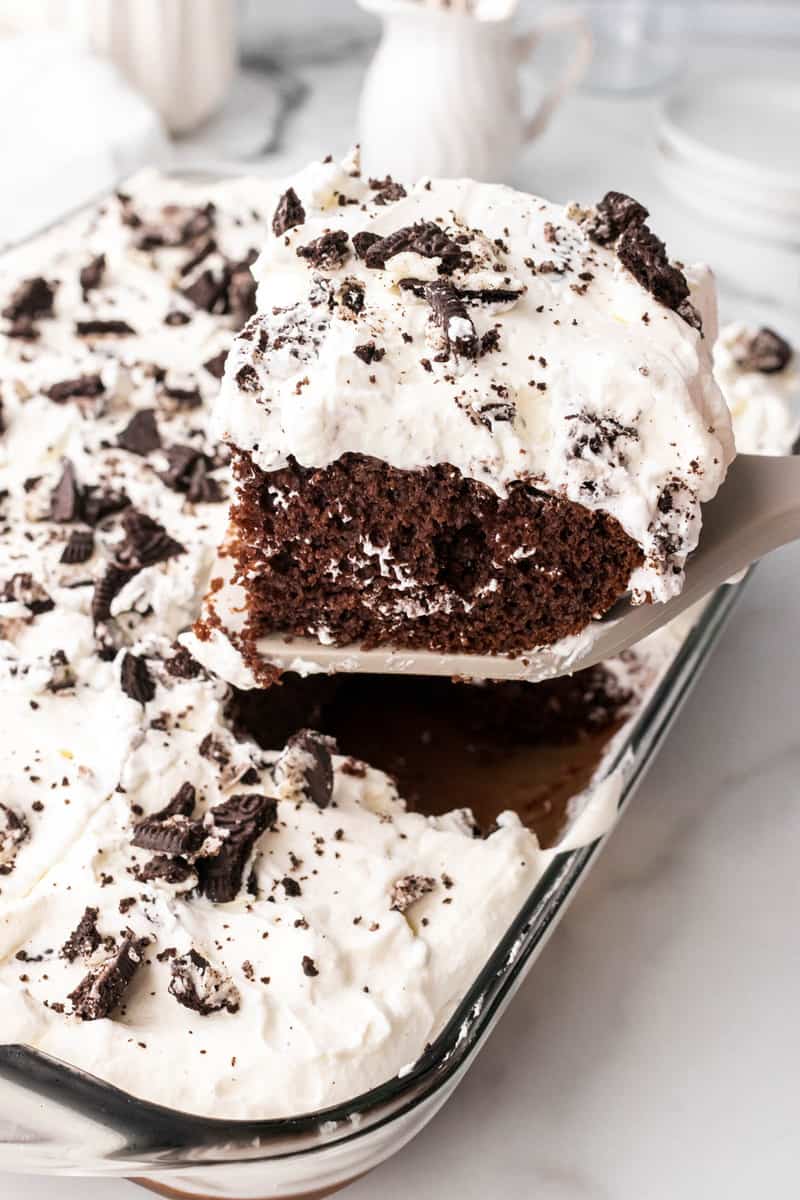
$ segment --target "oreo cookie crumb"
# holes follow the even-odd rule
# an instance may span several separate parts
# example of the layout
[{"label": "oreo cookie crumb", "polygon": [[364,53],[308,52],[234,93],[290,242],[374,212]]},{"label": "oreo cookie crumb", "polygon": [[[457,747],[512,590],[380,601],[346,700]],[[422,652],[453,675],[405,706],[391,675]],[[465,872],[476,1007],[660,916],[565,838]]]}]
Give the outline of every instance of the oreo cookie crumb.
[{"label": "oreo cookie crumb", "polygon": [[102,940],[97,928],[97,921],[99,914],[99,909],[95,907],[87,907],[77,926],[67,939],[59,952],[60,956],[71,963],[80,957],[88,958],[98,949]]},{"label": "oreo cookie crumb", "polygon": [[302,729],[291,736],[273,767],[273,776],[281,797],[290,800],[312,801],[318,808],[323,809],[328,806],[332,797],[334,780],[331,754],[337,751],[335,740],[311,729]]},{"label": "oreo cookie crumb", "polygon": [[272,228],[275,235],[280,236],[292,228],[300,226],[305,222],[306,215],[302,204],[294,189],[290,187],[281,197],[275,210],[272,221]]},{"label": "oreo cookie crumb", "polygon": [[124,656],[121,664],[120,679],[120,684],[123,691],[131,699],[144,705],[154,698],[156,689],[145,658],[128,652]]},{"label": "oreo cookie crumb", "polygon": [[396,881],[392,888],[391,895],[391,910],[403,913],[412,905],[424,896],[434,890],[437,882],[432,877],[421,875],[411,874]]},{"label": "oreo cookie crumb", "polygon": [[324,234],[310,242],[297,248],[297,256],[305,260],[316,269],[328,271],[336,270],[342,267],[349,254],[349,241],[348,234],[342,230],[336,230]]},{"label": "oreo cookie crumb", "polygon": [[207,1016],[225,1009],[230,1013],[238,1012],[240,1005],[240,996],[236,986],[202,955],[193,949],[184,955],[173,957],[171,963],[171,977],[168,989],[170,993],[181,1005],[202,1016]]},{"label": "oreo cookie crumb", "polygon": [[786,340],[769,327],[762,327],[752,337],[740,341],[734,349],[734,357],[737,364],[743,371],[755,371],[765,374],[773,374],[781,372],[787,367],[793,356],[793,349]]},{"label": "oreo cookie crumb", "polygon": [[156,415],[154,409],[141,409],[133,415],[126,426],[117,438],[117,445],[121,448],[137,455],[144,456],[161,447],[162,443],[156,421]]},{"label": "oreo cookie crumb", "polygon": [[89,972],[68,997],[72,1004],[74,1015],[83,1020],[90,1021],[110,1017],[118,1007],[137,970],[142,965],[144,948],[149,944],[149,938],[138,939],[131,930],[126,930],[120,947],[104,962]]}]

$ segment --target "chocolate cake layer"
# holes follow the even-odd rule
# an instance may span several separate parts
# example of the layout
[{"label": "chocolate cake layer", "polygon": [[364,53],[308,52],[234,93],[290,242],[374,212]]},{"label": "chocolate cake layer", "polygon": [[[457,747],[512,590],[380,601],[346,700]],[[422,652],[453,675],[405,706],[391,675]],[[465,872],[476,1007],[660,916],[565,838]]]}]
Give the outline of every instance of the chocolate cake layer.
[{"label": "chocolate cake layer", "polygon": [[551,643],[580,631],[593,618],[605,613],[627,588],[633,570],[642,563],[641,550],[613,517],[519,482],[510,486],[506,497],[446,464],[408,472],[360,454],[347,454],[325,468],[307,469],[294,462],[276,472],[263,472],[248,453],[234,456],[238,491],[232,511],[238,573],[248,592],[248,639],[278,632],[367,647],[389,644],[448,652],[512,653]]}]

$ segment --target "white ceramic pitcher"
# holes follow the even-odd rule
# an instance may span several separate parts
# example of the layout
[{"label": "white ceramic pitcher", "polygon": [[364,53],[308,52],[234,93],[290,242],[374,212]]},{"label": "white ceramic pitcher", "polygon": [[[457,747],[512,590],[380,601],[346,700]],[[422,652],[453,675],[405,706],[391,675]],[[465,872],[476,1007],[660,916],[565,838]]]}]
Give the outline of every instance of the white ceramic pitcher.
[{"label": "white ceramic pitcher", "polygon": [[[394,174],[397,178],[414,179],[423,175],[505,180],[522,146],[539,135],[562,98],[581,78],[591,59],[591,35],[586,21],[575,8],[558,8],[542,12],[531,31],[518,33],[508,12],[494,19],[407,0],[358,0],[362,7],[384,19],[383,37],[364,84],[360,106],[360,136],[364,169],[372,175]],[[529,58],[546,33],[566,29],[572,31],[576,44],[571,58],[561,77],[548,89],[533,115],[522,113],[518,74],[520,64]]]}]

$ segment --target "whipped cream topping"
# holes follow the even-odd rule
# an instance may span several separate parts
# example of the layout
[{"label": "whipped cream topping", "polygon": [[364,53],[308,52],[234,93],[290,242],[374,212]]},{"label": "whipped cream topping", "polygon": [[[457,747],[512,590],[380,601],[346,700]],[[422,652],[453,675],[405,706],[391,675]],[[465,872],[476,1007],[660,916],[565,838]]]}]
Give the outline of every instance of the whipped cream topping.
[{"label": "whipped cream topping", "polygon": [[644,550],[647,559],[632,581],[635,592],[663,600],[680,590],[684,559],[697,542],[701,503],[714,496],[734,451],[728,412],[711,374],[711,349],[716,335],[715,288],[707,267],[692,267],[683,276],[665,260],[650,278],[651,290],[665,298],[666,272],[688,295],[675,311],[645,288],[632,271],[645,251],[629,231],[599,231],[598,213],[558,205],[503,187],[462,180],[423,180],[408,189],[390,180],[365,180],[352,156],[345,163],[317,162],[273,190],[273,229],[252,270],[258,282],[258,313],[235,340],[214,414],[214,431],[268,472],[285,466],[291,456],[303,466],[325,466],[349,451],[370,455],[407,470],[446,462],[501,494],[519,479],[613,515]]},{"label": "whipped cream topping", "polygon": [[[513,813],[503,813],[490,837],[477,839],[468,811],[431,818],[409,811],[389,777],[302,736],[277,755],[235,735],[228,716],[229,688],[177,648],[174,640],[193,620],[226,519],[227,469],[205,426],[217,376],[202,365],[226,352],[245,299],[234,269],[262,241],[273,203],[261,181],[190,187],[145,176],[117,199],[0,259],[0,327],[2,530],[0,537],[0,688],[5,726],[0,748],[0,996],[4,1041],[27,1043],[144,1098],[183,1110],[230,1118],[285,1116],[343,1101],[402,1071],[439,1032],[551,859]],[[570,846],[601,833],[613,816],[616,781],[574,802]],[[75,322],[125,322],[134,332],[84,333]],[[100,279],[87,288],[79,278],[103,254]],[[44,278],[53,297],[52,312],[42,286],[19,292],[21,282]]]},{"label": "whipped cream topping", "polygon": [[761,330],[736,322],[723,327],[714,349],[714,368],[716,377],[729,405],[733,420],[737,449],[743,452],[777,455],[787,453],[800,434],[800,373],[797,356],[785,339],[769,330]]}]

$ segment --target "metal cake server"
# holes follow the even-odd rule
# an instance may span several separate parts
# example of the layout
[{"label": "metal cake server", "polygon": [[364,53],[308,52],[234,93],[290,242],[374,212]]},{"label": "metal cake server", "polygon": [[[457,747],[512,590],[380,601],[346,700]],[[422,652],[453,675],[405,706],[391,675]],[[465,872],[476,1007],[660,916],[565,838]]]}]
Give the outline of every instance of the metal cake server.
[{"label": "metal cake server", "polygon": [[302,674],[348,672],[452,676],[478,680],[518,680],[539,681],[579,670],[619,654],[670,621],[764,555],[800,537],[800,457],[774,457],[740,454],[734,461],[716,498],[704,506],[700,544],[688,561],[684,586],[680,595],[663,604],[632,605],[627,597],[621,600],[601,619],[593,622],[580,634],[548,647],[512,655],[445,654],[431,651],[384,647],[366,650],[356,646],[325,645],[312,638],[288,638],[280,633],[259,639],[256,649],[263,662]]}]

